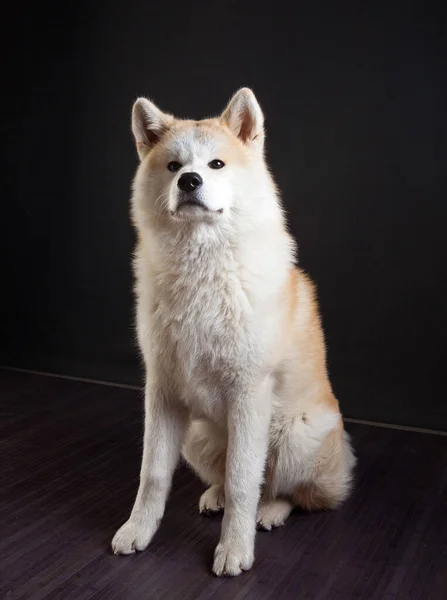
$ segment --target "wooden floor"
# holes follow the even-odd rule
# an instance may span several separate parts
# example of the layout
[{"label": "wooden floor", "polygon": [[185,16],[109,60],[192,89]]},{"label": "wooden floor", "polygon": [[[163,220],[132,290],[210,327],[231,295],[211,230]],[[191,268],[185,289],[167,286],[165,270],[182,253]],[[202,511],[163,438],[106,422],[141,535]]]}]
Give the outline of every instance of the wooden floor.
[{"label": "wooden floor", "polygon": [[141,394],[137,391],[0,370],[0,598],[12,600],[111,600],[186,599],[365,600],[447,600],[447,437],[360,425],[348,425],[359,460],[355,493],[339,512],[314,514],[294,513],[284,527],[257,535],[255,568],[236,579],[218,579],[210,574],[213,551],[218,539],[220,520],[198,516],[197,504],[203,485],[184,467],[178,469],[163,522],[151,546],[145,552],[129,557],[116,557],[110,553],[110,541],[116,528],[127,518],[136,492],[141,438]]}]

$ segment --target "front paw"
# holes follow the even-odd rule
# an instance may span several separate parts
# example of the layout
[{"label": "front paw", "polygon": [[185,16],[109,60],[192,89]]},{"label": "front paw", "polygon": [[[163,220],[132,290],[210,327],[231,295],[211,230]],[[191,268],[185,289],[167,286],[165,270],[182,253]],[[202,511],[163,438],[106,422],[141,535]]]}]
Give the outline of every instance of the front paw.
[{"label": "front paw", "polygon": [[156,527],[145,525],[129,519],[116,533],[112,541],[112,549],[115,555],[116,554],[128,555],[145,549],[148,545],[155,531]]},{"label": "front paw", "polygon": [[252,567],[254,560],[254,552],[253,547],[234,544],[229,544],[221,541],[216,548],[214,558],[213,571],[216,576],[237,576],[243,571],[247,571]]}]

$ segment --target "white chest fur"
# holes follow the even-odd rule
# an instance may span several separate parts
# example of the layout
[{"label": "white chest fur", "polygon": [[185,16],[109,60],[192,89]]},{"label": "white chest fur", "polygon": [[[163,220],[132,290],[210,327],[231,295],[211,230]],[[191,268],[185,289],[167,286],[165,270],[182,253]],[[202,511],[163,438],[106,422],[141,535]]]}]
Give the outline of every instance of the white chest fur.
[{"label": "white chest fur", "polygon": [[239,382],[245,381],[262,362],[264,349],[258,335],[256,299],[249,281],[244,280],[244,271],[235,259],[234,250],[228,240],[215,230],[207,230],[205,225],[203,230],[198,228],[173,236],[159,236],[151,250],[150,262],[153,268],[147,268],[145,257],[141,257],[136,275],[141,279],[139,289],[151,290],[151,295],[140,294],[139,321],[146,321],[147,327],[143,328],[150,336],[151,353],[157,357],[157,369],[174,381],[183,399],[195,413],[210,416],[214,414],[219,418],[226,393]]}]

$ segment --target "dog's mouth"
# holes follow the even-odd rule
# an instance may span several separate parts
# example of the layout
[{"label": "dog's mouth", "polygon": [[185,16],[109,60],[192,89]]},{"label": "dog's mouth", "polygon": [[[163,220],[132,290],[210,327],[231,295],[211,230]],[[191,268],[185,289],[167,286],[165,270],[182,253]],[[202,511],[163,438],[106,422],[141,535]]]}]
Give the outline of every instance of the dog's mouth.
[{"label": "dog's mouth", "polygon": [[209,212],[209,208],[201,201],[196,199],[188,199],[178,204],[177,209],[177,211],[187,208],[195,207],[205,211]]},{"label": "dog's mouth", "polygon": [[174,216],[182,213],[195,214],[205,213],[218,214],[222,214],[224,209],[212,210],[203,202],[199,199],[193,198],[188,198],[178,203],[177,208],[170,213]]}]

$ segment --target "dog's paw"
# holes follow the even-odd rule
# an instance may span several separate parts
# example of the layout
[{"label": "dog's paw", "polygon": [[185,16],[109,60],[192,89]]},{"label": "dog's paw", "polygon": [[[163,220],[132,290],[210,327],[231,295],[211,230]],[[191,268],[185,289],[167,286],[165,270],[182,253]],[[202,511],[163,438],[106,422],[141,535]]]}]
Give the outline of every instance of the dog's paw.
[{"label": "dog's paw", "polygon": [[145,549],[148,545],[154,533],[154,528],[142,525],[135,521],[129,519],[116,533],[112,541],[112,549],[115,555],[116,554],[128,555]]},{"label": "dog's paw", "polygon": [[292,509],[292,504],[286,500],[278,499],[269,502],[263,503],[259,506],[256,520],[258,528],[262,530],[269,531],[274,528],[284,525],[285,521],[289,515]]},{"label": "dog's paw", "polygon": [[210,516],[215,514],[223,510],[225,505],[225,500],[224,489],[222,485],[213,485],[205,491],[202,495],[199,502],[199,507],[200,513]]},{"label": "dog's paw", "polygon": [[213,569],[214,574],[218,576],[236,576],[248,570],[252,567],[254,560],[254,553],[252,548],[248,547],[244,548],[244,547],[223,543],[219,543],[215,551]]}]

